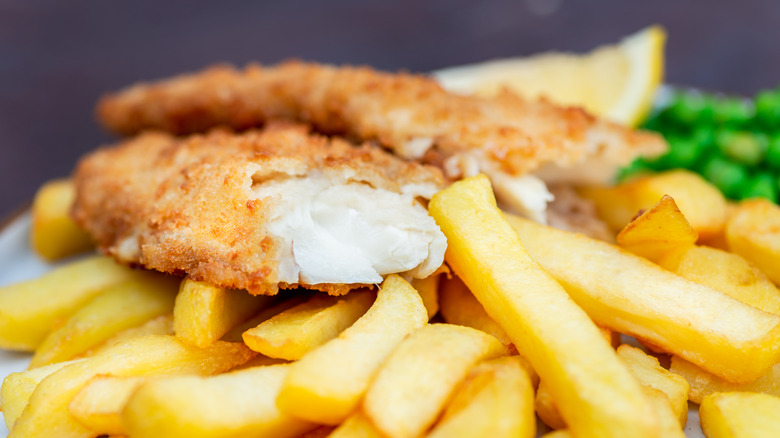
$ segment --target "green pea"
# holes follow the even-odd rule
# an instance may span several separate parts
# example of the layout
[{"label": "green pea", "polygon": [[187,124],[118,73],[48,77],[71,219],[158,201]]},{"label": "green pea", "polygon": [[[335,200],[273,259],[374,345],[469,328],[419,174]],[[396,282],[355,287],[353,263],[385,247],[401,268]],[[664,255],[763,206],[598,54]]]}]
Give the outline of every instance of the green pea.
[{"label": "green pea", "polygon": [[738,164],[719,156],[714,156],[703,166],[703,174],[705,178],[711,182],[723,192],[727,197],[734,198],[738,197],[745,182],[748,176],[746,169]]},{"label": "green pea", "polygon": [[700,154],[700,148],[699,143],[692,139],[680,138],[676,138],[670,141],[670,148],[667,154],[667,164],[669,168],[689,168],[694,165],[698,159]]},{"label": "green pea", "polygon": [[780,126],[780,92],[765,91],[758,94],[755,99],[755,105],[756,117],[766,128],[775,129]]},{"label": "green pea", "polygon": [[727,98],[723,99],[718,99],[713,107],[715,121],[719,123],[724,123],[733,126],[741,127],[746,125],[753,116],[753,107],[751,102],[743,99],[733,98]]},{"label": "green pea", "polygon": [[773,168],[780,169],[780,134],[775,135],[769,139],[765,160],[768,165]]},{"label": "green pea", "polygon": [[680,92],[675,97],[672,103],[665,112],[666,116],[675,122],[683,124],[691,124],[696,122],[702,112],[705,108],[707,103],[703,97],[697,93]]},{"label": "green pea", "polygon": [[700,145],[703,150],[712,146],[715,144],[715,130],[710,127],[706,126],[697,126],[693,133],[691,137],[693,141]]},{"label": "green pea", "polygon": [[765,137],[760,134],[741,131],[736,132],[732,131],[722,131],[716,137],[717,145],[719,149],[725,156],[743,164],[754,166],[761,162],[767,149]]},{"label": "green pea", "polygon": [[741,199],[745,199],[759,197],[765,198],[773,202],[777,202],[778,196],[777,182],[775,176],[767,172],[762,172],[749,179],[746,183],[740,196]]}]

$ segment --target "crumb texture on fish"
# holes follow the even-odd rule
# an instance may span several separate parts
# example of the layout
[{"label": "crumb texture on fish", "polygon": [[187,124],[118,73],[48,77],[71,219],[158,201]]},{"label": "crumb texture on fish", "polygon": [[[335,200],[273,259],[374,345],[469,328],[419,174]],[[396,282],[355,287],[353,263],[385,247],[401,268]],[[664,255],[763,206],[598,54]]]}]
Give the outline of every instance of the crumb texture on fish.
[{"label": "crumb texture on fish", "polygon": [[242,70],[227,66],[217,66],[204,71],[147,84],[138,84],[102,98],[98,106],[98,115],[102,122],[115,132],[130,135],[151,127],[179,134],[199,132],[221,125],[241,130],[261,125],[271,118],[286,118],[311,123],[319,132],[349,136],[356,139],[377,141],[401,157],[419,160],[442,167],[453,179],[475,173],[521,175],[549,164],[562,169],[586,163],[594,156],[605,157],[613,166],[628,164],[635,156],[661,154],[666,147],[662,139],[654,134],[636,131],[592,117],[580,108],[559,106],[544,100],[528,100],[507,91],[493,98],[462,96],[447,92],[432,78],[419,75],[386,73],[363,67],[340,67],[292,61],[269,67],[251,65]]},{"label": "crumb texture on fish", "polygon": [[[303,286],[339,295],[363,284],[378,283],[390,271],[425,276],[440,266],[447,241],[418,200],[428,198],[445,183],[439,169],[403,161],[371,145],[356,146],[337,138],[330,139],[310,134],[305,126],[271,122],[263,131],[252,130],[239,134],[218,130],[181,139],[164,132],[147,132],[114,147],[103,148],[82,159],[74,175],[78,195],[72,213],[77,222],[93,235],[101,250],[126,263],[137,263],[162,272],[181,273],[224,287],[246,289],[255,294],[274,294],[280,288]],[[362,262],[363,272],[353,269]],[[331,246],[334,238],[341,246]]]}]

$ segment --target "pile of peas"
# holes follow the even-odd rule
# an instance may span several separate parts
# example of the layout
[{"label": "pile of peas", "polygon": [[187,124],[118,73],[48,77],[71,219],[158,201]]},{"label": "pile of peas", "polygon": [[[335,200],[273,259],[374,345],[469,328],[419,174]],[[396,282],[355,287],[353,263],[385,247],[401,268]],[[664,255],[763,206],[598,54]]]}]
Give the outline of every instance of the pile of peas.
[{"label": "pile of peas", "polygon": [[675,90],[669,104],[652,115],[645,123],[644,128],[661,133],[669,143],[670,149],[666,154],[654,159],[638,159],[622,172],[622,176],[627,177],[641,172],[685,168],[697,172],[720,189],[726,197],[736,200],[757,197],[763,197],[777,203],[780,190],[780,89],[759,92],[754,99],[735,98],[688,90]]}]

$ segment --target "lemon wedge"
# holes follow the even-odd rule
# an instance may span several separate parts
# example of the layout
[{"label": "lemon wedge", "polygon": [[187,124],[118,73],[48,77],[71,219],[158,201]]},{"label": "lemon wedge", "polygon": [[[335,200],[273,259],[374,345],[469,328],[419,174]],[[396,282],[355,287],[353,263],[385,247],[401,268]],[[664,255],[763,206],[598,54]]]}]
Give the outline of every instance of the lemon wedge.
[{"label": "lemon wedge", "polygon": [[494,95],[507,88],[527,97],[547,96],[550,100],[561,104],[581,106],[591,113],[619,123],[634,126],[642,121],[651,107],[657,88],[662,83],[666,34],[661,26],[651,26],[627,37],[618,43],[599,47],[586,54],[577,54],[554,52],[544,53],[528,57],[503,59],[444,69],[434,73],[434,77],[447,89],[457,93],[484,96]]}]

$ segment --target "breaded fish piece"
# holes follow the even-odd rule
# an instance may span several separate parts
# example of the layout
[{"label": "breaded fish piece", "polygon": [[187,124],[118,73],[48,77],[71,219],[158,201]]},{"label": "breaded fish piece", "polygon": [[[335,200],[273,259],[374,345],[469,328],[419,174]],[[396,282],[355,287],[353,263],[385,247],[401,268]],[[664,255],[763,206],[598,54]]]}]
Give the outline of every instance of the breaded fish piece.
[{"label": "breaded fish piece", "polygon": [[338,67],[292,61],[272,67],[252,65],[243,70],[222,66],[149,84],[139,84],[102,98],[98,105],[98,117],[111,130],[127,136],[151,127],[179,134],[200,132],[221,124],[239,130],[261,125],[270,118],[286,118],[311,123],[319,132],[349,136],[354,139],[377,141],[401,157],[438,165],[451,179],[483,172],[490,176],[498,197],[517,209],[532,216],[552,198],[536,178],[522,176],[537,171],[547,182],[607,182],[617,167],[627,164],[640,155],[658,155],[667,148],[662,138],[654,134],[635,131],[591,116],[579,108],[557,106],[545,100],[527,100],[507,91],[493,98],[463,96],[448,92],[431,78],[419,75],[383,73],[370,68]]},{"label": "breaded fish piece", "polygon": [[119,260],[168,273],[185,273],[196,279],[223,287],[246,289],[255,294],[275,294],[279,288],[304,287],[340,294],[360,285],[380,283],[384,274],[397,273],[423,278],[441,266],[447,241],[420,201],[428,198],[445,184],[439,169],[397,159],[377,146],[365,145],[358,147],[338,138],[330,139],[308,133],[306,127],[274,123],[262,131],[248,131],[239,135],[220,130],[181,139],[162,132],[144,133],[117,146],[100,149],[82,159],[73,177],[78,191],[72,216],[95,238],[100,249]]},{"label": "breaded fish piece", "polygon": [[377,140],[404,158],[426,158],[434,163],[458,153],[480,150],[499,167],[513,174],[528,173],[547,161],[563,165],[575,162],[585,155],[609,148],[616,154],[635,156],[637,152],[656,153],[664,150],[663,141],[654,134],[638,132],[592,117],[580,108],[557,106],[545,100],[527,100],[508,92],[493,98],[462,96],[447,92],[432,78],[419,75],[386,73],[363,67],[337,67],[292,61],[271,68],[252,64],[242,71],[226,66],[219,66],[197,73],[148,84],[138,84],[112,95],[103,96],[98,105],[98,117],[108,128],[125,135],[131,135],[145,129],[156,128],[179,134],[199,132],[221,125],[242,129],[258,126],[270,118],[290,118],[310,123],[323,133],[345,135],[364,140]]}]

